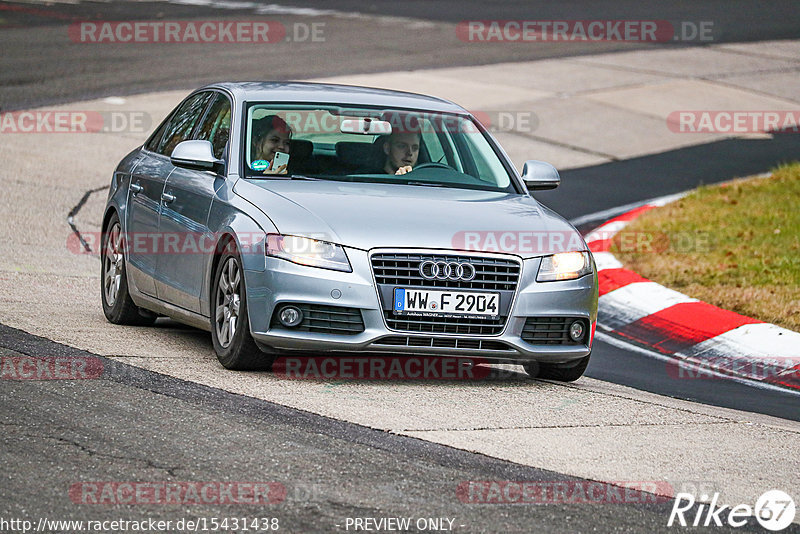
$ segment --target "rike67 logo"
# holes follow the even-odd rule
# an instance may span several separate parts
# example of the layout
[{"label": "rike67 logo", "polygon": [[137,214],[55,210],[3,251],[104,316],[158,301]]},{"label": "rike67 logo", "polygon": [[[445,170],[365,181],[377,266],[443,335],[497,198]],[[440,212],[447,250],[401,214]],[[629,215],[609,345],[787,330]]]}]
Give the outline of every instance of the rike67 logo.
[{"label": "rike67 logo", "polygon": [[[754,507],[748,504],[740,504],[733,506],[719,504],[719,493],[714,493],[710,503],[697,503],[696,510],[691,510],[695,507],[696,501],[695,496],[689,493],[677,493],[667,524],[670,528],[675,524],[684,527],[690,526],[695,527],[722,527],[726,525],[733,527],[741,527],[746,525],[750,518],[754,516],[758,523],[764,528],[771,531],[780,531],[788,527],[795,518],[796,506],[791,496],[780,490],[770,490],[761,495],[757,500]],[[700,500],[707,501],[708,495],[702,495]]]}]

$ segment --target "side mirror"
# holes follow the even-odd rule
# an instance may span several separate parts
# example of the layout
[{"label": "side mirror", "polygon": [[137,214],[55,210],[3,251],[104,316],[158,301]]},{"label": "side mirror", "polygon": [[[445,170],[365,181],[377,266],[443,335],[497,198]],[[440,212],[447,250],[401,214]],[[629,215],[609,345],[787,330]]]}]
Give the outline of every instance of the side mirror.
[{"label": "side mirror", "polygon": [[541,161],[533,160],[529,160],[524,163],[522,174],[522,178],[529,190],[547,190],[557,188],[560,184],[560,177],[558,171],[551,164]]},{"label": "side mirror", "polygon": [[213,146],[209,141],[201,140],[188,140],[179,143],[174,149],[170,158],[171,162],[176,166],[197,170],[207,170],[221,172],[224,168],[224,161],[216,159],[213,154]]}]

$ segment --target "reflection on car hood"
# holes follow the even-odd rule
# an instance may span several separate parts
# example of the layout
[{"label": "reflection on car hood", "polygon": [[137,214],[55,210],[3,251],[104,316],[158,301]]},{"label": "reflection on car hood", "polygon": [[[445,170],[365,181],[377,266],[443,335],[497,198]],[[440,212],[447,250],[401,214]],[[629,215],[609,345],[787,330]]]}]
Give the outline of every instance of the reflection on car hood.
[{"label": "reflection on car hood", "polygon": [[307,236],[365,250],[376,248],[422,248],[476,250],[516,254],[527,257],[569,250],[585,249],[585,243],[572,226],[552,211],[525,195],[438,187],[300,180],[238,180],[235,192],[263,210],[282,234]]}]

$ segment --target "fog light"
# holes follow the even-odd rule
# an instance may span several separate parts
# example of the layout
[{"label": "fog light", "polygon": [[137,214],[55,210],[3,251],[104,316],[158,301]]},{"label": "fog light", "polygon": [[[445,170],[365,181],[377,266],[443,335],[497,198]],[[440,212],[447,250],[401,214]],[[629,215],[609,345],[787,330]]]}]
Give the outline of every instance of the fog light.
[{"label": "fog light", "polygon": [[282,324],[287,327],[294,327],[300,324],[303,319],[303,315],[300,309],[294,306],[285,306],[279,313],[279,319]]},{"label": "fog light", "polygon": [[574,321],[571,325],[569,330],[569,334],[571,339],[576,342],[580,341],[583,337],[584,333],[584,327],[582,321]]}]

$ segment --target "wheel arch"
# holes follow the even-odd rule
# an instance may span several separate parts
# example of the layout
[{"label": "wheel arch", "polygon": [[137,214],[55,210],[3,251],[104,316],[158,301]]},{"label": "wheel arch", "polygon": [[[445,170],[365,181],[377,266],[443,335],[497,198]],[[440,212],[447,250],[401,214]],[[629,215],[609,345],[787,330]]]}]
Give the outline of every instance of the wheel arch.
[{"label": "wheel arch", "polygon": [[106,209],[102,220],[101,231],[106,232],[108,227],[109,221],[115,213],[120,219],[120,224],[122,224],[121,218],[117,209],[115,205],[109,205]]}]

